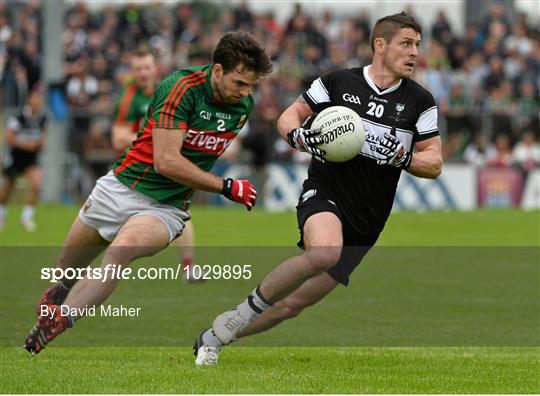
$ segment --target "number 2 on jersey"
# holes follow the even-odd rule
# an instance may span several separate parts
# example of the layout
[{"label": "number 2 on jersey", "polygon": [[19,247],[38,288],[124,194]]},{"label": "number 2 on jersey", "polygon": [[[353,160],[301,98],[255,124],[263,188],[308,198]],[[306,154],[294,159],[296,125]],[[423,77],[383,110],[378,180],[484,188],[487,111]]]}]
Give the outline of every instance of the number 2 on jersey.
[{"label": "number 2 on jersey", "polygon": [[369,102],[368,105],[369,109],[367,112],[368,115],[375,116],[380,119],[384,112],[384,107],[382,104],[378,104],[374,102]]},{"label": "number 2 on jersey", "polygon": [[225,121],[223,119],[219,119],[217,123],[217,131],[222,132],[226,131],[225,130]]}]

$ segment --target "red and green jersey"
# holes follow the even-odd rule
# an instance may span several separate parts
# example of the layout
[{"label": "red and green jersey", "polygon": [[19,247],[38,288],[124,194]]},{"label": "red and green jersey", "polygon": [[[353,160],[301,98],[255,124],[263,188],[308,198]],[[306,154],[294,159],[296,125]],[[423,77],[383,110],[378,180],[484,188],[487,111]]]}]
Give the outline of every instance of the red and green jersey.
[{"label": "red and green jersey", "polygon": [[253,100],[251,96],[243,98],[239,103],[232,105],[219,104],[213,101],[213,92],[210,81],[211,73],[211,65],[181,69],[167,76],[157,87],[152,98],[143,124],[132,146],[114,163],[114,172],[119,181],[129,187],[155,199],[159,202],[188,210],[193,192],[191,187],[182,185],[156,172],[153,165],[153,153],[152,132],[157,128],[186,130],[180,153],[203,170],[209,172],[219,157],[232,142],[245,123],[253,107]]},{"label": "red and green jersey", "polygon": [[152,96],[146,96],[141,88],[133,81],[125,86],[115,105],[114,112],[114,122],[123,123],[129,123],[134,134],[134,136],[138,132],[142,122],[144,119]]}]

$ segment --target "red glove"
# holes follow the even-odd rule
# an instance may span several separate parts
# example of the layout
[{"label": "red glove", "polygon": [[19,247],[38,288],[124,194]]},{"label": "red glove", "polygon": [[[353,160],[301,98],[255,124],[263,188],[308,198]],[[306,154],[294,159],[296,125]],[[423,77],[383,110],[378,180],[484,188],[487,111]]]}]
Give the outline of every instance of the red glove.
[{"label": "red glove", "polygon": [[257,193],[253,185],[249,181],[245,179],[239,180],[234,180],[230,178],[224,180],[223,188],[221,194],[231,200],[245,205],[248,211],[252,209],[256,201]]}]

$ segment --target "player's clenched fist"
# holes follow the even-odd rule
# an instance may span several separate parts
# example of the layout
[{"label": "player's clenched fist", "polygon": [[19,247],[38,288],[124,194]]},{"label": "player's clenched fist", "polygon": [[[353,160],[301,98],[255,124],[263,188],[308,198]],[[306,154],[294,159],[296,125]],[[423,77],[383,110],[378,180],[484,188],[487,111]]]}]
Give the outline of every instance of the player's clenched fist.
[{"label": "player's clenched fist", "polygon": [[288,133],[287,138],[289,145],[297,150],[309,153],[317,157],[321,158],[325,155],[324,151],[316,147],[319,144],[323,143],[322,137],[318,136],[322,131],[319,129],[313,129],[295,128]]},{"label": "player's clenched fist", "polygon": [[382,155],[382,159],[377,160],[377,165],[390,165],[399,168],[406,169],[410,166],[412,159],[412,153],[405,150],[400,140],[395,136],[385,132],[384,137],[376,146],[375,151]]},{"label": "player's clenched fist", "polygon": [[248,180],[244,179],[240,180],[236,180],[229,178],[224,180],[223,188],[221,194],[231,200],[245,205],[248,211],[252,209],[255,204],[257,196],[257,193],[254,187]]}]

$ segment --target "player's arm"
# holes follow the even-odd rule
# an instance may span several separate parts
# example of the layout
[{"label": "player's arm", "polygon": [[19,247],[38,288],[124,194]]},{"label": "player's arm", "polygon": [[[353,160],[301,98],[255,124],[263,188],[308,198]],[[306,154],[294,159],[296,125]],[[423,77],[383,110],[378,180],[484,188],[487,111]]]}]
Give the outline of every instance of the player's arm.
[{"label": "player's arm", "polygon": [[277,124],[278,130],[280,134],[283,139],[288,140],[288,135],[291,130],[301,127],[304,121],[310,116],[315,113],[306,102],[302,96],[299,96],[294,103],[287,108],[282,114],[279,118]]},{"label": "player's arm", "polygon": [[441,139],[438,135],[415,143],[415,148],[410,165],[407,170],[408,172],[417,177],[434,179],[441,175],[443,159],[442,161]]},{"label": "player's arm", "polygon": [[201,169],[183,156],[180,152],[185,134],[187,130],[156,128],[153,133],[154,161],[155,170],[159,173],[179,183],[193,188],[216,193],[221,191],[223,187],[223,179]]},{"label": "player's arm", "polygon": [[38,151],[42,151],[45,147],[46,142],[47,130],[46,128],[42,129],[42,133],[38,141],[37,142],[37,146],[36,150]]},{"label": "player's arm", "polygon": [[162,175],[171,179],[181,184],[197,189],[222,194],[226,197],[236,202],[244,204],[248,210],[251,210],[255,203],[256,199],[256,192],[252,184],[245,180],[223,179],[211,173],[202,170],[182,155],[180,151],[182,147],[183,141],[186,131],[185,129],[174,129],[156,128],[153,133],[154,165],[155,170]]},{"label": "player's arm", "polygon": [[10,128],[7,128],[6,133],[6,143],[11,147],[26,151],[32,152],[38,150],[38,146],[36,142],[26,141],[19,138],[14,130]]},{"label": "player's arm", "polygon": [[112,142],[113,148],[117,151],[122,151],[131,145],[135,137],[131,129],[131,124],[126,122],[117,121],[113,124],[112,131]]},{"label": "player's arm", "polygon": [[406,151],[398,137],[389,133],[385,133],[383,138],[376,144],[376,151],[383,157],[377,160],[377,165],[387,165],[403,169],[418,177],[435,179],[439,176],[442,170],[442,163],[441,140],[439,135],[416,142],[414,151]]},{"label": "player's arm", "polygon": [[323,141],[316,135],[320,135],[320,130],[306,129],[302,127],[305,120],[310,116],[314,114],[314,112],[302,96],[299,96],[295,102],[285,110],[279,118],[277,124],[278,130],[282,138],[286,140],[290,146],[300,151],[307,152],[322,159],[325,152],[316,147]]}]

